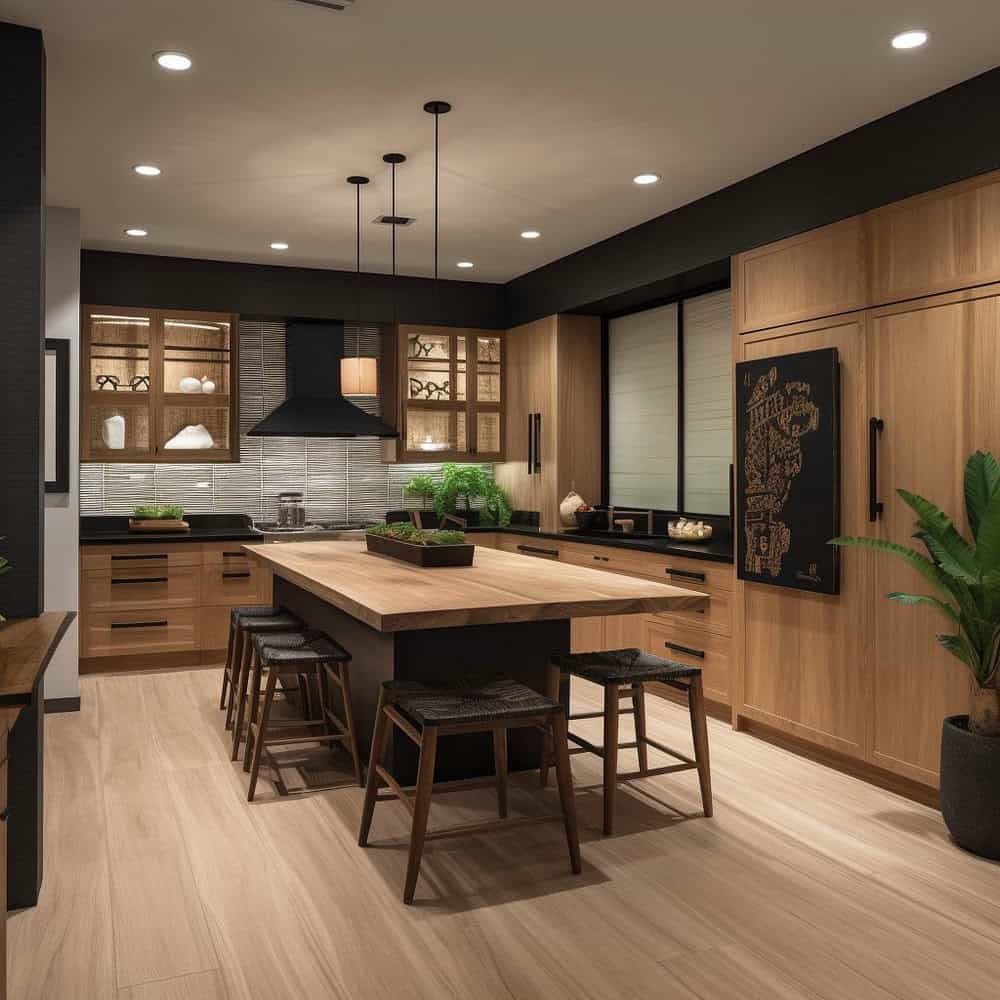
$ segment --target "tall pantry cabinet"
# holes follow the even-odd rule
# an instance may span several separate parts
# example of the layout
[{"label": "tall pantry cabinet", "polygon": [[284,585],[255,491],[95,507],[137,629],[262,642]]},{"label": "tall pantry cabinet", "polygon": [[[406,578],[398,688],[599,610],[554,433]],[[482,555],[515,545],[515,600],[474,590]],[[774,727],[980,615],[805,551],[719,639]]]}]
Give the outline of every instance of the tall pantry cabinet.
[{"label": "tall pantry cabinet", "polygon": [[[894,492],[902,487],[928,497],[954,516],[966,531],[962,475],[967,456],[978,448],[1000,455],[1000,411],[995,402],[995,386],[1000,383],[1000,266],[1000,174],[994,173],[920,196],[733,258],[735,360],[740,361],[833,346],[839,349],[842,375],[841,474],[842,531],[912,545],[914,515]],[[738,581],[737,588],[736,691],[733,713],[736,724],[760,724],[930,787],[938,783],[941,720],[967,711],[970,681],[964,668],[934,642],[935,633],[949,630],[947,621],[930,609],[898,606],[884,597],[892,590],[927,592],[923,580],[897,560],[854,549],[843,551],[841,595],[830,597]],[[869,510],[871,502],[882,503],[881,515]]]}]

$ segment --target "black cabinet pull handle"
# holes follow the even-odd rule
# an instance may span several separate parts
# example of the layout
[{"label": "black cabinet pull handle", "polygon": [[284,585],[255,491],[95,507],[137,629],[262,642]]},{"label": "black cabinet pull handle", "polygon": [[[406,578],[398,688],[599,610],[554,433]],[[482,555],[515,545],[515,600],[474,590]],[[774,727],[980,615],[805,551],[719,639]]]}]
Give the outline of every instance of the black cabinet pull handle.
[{"label": "black cabinet pull handle", "polygon": [[165,620],[157,621],[130,622],[118,623],[112,623],[110,627],[114,629],[149,628],[154,628],[167,627],[169,623]]},{"label": "black cabinet pull handle", "polygon": [[234,558],[239,557],[244,557],[248,554],[242,551],[235,552],[231,551],[223,551],[223,557],[230,557]]},{"label": "black cabinet pull handle", "polygon": [[664,644],[666,648],[678,653],[685,654],[700,659],[705,659],[705,651],[687,647],[667,641]]},{"label": "black cabinet pull handle", "polygon": [[526,545],[518,545],[517,548],[520,552],[558,557],[559,557],[559,550],[553,550]]},{"label": "black cabinet pull handle", "polygon": [[878,500],[878,448],[879,438],[884,428],[884,420],[873,416],[869,421],[869,522],[876,523],[884,511],[884,504]]},{"label": "black cabinet pull handle", "polygon": [[542,414],[539,412],[534,414],[535,434],[535,472],[539,474],[542,470],[541,449],[541,428]]},{"label": "black cabinet pull handle", "polygon": [[596,555],[593,555],[593,559],[597,561],[610,562],[609,557],[605,557]]},{"label": "black cabinet pull handle", "polygon": [[128,561],[137,560],[160,559],[164,560],[168,558],[166,553],[161,554],[111,555],[111,561]]},{"label": "black cabinet pull handle", "polygon": [[248,578],[251,576],[251,572],[247,571],[245,572],[223,572],[222,575],[223,578]]},{"label": "black cabinet pull handle", "polygon": [[0,822],[6,822],[9,816],[9,807],[5,807],[0,813]]},{"label": "black cabinet pull handle", "polygon": [[113,579],[110,581],[112,585],[127,584],[164,583],[168,581],[168,577],[149,577],[147,578],[137,578]]},{"label": "black cabinet pull handle", "polygon": [[706,574],[702,572],[683,570],[667,567],[664,572],[671,577],[676,577],[702,582],[706,582]]},{"label": "black cabinet pull handle", "polygon": [[534,414],[528,413],[527,459],[527,475],[532,475],[534,471],[534,455],[533,442]]}]

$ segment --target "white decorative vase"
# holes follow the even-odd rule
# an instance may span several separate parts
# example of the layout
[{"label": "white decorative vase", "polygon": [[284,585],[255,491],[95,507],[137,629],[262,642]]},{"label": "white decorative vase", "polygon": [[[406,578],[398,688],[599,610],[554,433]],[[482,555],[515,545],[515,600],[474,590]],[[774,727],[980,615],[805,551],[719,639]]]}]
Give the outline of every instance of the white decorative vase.
[{"label": "white decorative vase", "polygon": [[181,430],[164,444],[164,450],[198,450],[209,449],[214,446],[214,440],[206,428],[202,425],[188,425]]},{"label": "white decorative vase", "polygon": [[123,450],[125,446],[125,431],[126,427],[124,417],[120,415],[114,415],[104,420],[102,426],[102,439],[106,447],[110,450]]},{"label": "white decorative vase", "polygon": [[587,503],[575,490],[571,490],[561,502],[559,510],[561,524],[565,527],[576,527],[575,514],[578,509]]},{"label": "white decorative vase", "polygon": [[201,393],[203,390],[202,383],[198,378],[191,376],[180,378],[179,386],[182,393]]},{"label": "white decorative vase", "polygon": [[204,375],[201,380],[201,391],[206,394],[210,394],[216,391],[216,383]]}]

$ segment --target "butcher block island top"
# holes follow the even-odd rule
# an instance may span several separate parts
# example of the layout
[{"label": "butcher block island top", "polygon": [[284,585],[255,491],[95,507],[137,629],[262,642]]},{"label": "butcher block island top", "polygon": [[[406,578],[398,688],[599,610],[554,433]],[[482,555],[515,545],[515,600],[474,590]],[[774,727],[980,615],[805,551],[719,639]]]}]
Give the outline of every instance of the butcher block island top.
[{"label": "butcher block island top", "polygon": [[473,567],[423,568],[366,551],[364,541],[344,540],[243,546],[249,553],[279,576],[377,630],[385,632],[537,620],[707,609],[707,595],[673,586],[482,547],[476,549]]}]

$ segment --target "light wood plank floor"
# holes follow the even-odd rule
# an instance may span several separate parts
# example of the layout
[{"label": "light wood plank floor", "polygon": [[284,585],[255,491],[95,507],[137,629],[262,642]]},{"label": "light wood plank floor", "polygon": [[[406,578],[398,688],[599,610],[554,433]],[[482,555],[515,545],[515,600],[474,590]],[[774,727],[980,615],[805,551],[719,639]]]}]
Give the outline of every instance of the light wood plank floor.
[{"label": "light wood plank floor", "polygon": [[[45,879],[40,904],[8,917],[10,997],[20,1000],[300,1000],[385,998],[725,998],[865,1000],[995,1000],[1000,993],[1000,866],[966,855],[950,843],[938,813],[709,721],[717,816],[701,818],[694,773],[653,779],[620,796],[619,834],[600,837],[599,760],[575,757],[585,873],[571,876],[560,829],[550,825],[428,845],[414,908],[400,901],[405,861],[406,812],[396,803],[377,807],[370,850],[355,846],[362,796],[357,787],[282,798],[263,780],[257,803],[245,803],[245,773],[229,761],[218,704],[218,670],[83,678],[82,712],[47,718]],[[442,796],[432,808],[431,825],[492,816],[495,802],[488,790]],[[690,745],[686,714],[667,702],[649,697],[650,736],[682,748]],[[511,812],[553,809],[555,790],[540,791],[534,775],[515,776]],[[597,707],[597,690],[580,683],[579,706]]]}]

